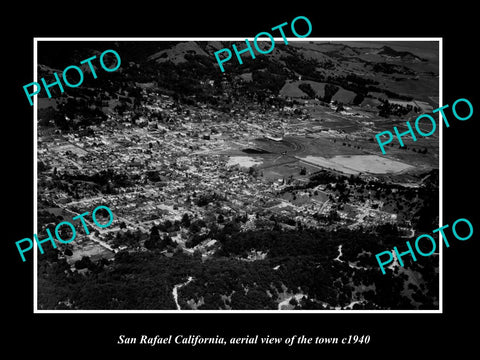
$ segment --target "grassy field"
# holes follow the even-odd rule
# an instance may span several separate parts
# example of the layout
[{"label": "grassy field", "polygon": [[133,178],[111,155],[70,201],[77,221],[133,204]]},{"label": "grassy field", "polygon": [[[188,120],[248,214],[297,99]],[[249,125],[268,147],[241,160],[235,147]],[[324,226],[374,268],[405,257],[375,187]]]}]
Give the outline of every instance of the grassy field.
[{"label": "grassy field", "polygon": [[375,155],[360,155],[336,156],[328,159],[320,156],[310,156],[310,155],[303,158],[302,159],[309,163],[315,164],[319,166],[344,173],[349,175],[351,174],[356,175],[360,173],[380,174],[395,173],[405,171],[414,167],[398,161],[388,159],[388,158]]},{"label": "grassy field", "polygon": [[290,97],[294,98],[296,97],[300,98],[308,95],[298,88],[298,85],[303,84],[309,84],[315,92],[317,96],[322,97],[324,96],[325,83],[323,83],[312,81],[308,81],[302,80],[304,81],[287,81],[280,91],[279,94],[284,97]]},{"label": "grassy field", "polygon": [[410,169],[412,166],[404,163],[388,159],[388,158],[375,155],[356,155],[352,156],[336,156],[331,160],[335,163],[339,164],[348,168],[353,169],[359,172],[365,172],[374,174],[393,173],[404,171]]},{"label": "grassy field", "polygon": [[[287,178],[291,176],[297,179],[307,179],[310,174],[318,170],[318,168],[307,164],[302,163],[298,160],[294,160],[286,163],[282,163],[277,165],[273,164],[267,167],[261,167],[261,169],[265,178],[276,179],[280,179]],[[300,175],[302,168],[305,168],[305,175]]]},{"label": "grassy field", "polygon": [[342,88],[339,88],[339,89],[332,98],[332,100],[343,103],[344,104],[351,104],[356,95],[356,93]]}]

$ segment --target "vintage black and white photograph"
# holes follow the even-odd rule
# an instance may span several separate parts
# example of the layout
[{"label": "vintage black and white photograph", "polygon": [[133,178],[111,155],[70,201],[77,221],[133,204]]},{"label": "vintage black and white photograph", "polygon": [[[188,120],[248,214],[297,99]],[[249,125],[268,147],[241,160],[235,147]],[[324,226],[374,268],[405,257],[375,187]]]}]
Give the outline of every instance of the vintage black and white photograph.
[{"label": "vintage black and white photograph", "polygon": [[[440,248],[428,256],[403,256],[401,266],[392,248],[407,252],[406,240],[412,243],[420,235],[439,228],[441,123],[429,137],[404,135],[400,144],[393,128],[404,134],[420,114],[432,114],[441,104],[441,42],[437,39],[355,39],[291,38],[286,45],[280,38],[270,53],[241,53],[241,65],[231,45],[244,50],[247,44],[241,39],[199,39],[37,39],[37,81],[43,87],[36,97],[36,221],[39,240],[48,238],[47,230],[71,242],[43,243],[44,254],[35,248],[35,311],[160,311],[220,312],[249,311],[275,312],[438,311],[441,307],[440,281],[442,273]],[[79,86],[57,86],[54,79],[72,64],[82,71],[68,70],[68,83]],[[393,256],[383,273],[375,254],[390,251]],[[375,135],[388,131],[395,135],[384,147],[383,153]],[[214,53],[228,48],[233,56],[220,67]],[[63,221],[75,225],[75,235],[69,226],[55,227]],[[265,38],[258,45],[265,50],[272,46]],[[433,124],[421,123],[422,131],[429,133]],[[95,225],[108,223],[110,209],[114,220],[105,228]],[[46,92],[40,78],[51,85]]]}]

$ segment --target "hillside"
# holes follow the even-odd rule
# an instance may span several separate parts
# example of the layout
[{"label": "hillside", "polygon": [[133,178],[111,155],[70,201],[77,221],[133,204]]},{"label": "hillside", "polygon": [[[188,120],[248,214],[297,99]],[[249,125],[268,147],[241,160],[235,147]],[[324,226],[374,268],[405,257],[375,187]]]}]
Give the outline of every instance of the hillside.
[{"label": "hillside", "polygon": [[397,51],[387,46],[383,46],[379,52],[379,54],[396,58],[400,58],[404,60],[425,61],[427,61],[417,56],[410,52],[406,51]]},{"label": "hillside", "polygon": [[[217,106],[228,111],[233,108],[254,102],[260,104],[273,99],[280,104],[291,99],[319,99],[326,106],[332,101],[374,109],[381,115],[389,116],[390,112],[380,111],[385,101],[421,102],[432,106],[436,105],[435,99],[438,95],[438,64],[420,57],[404,48],[395,49],[395,45],[381,47],[362,43],[357,46],[330,42],[292,41],[287,45],[277,43],[273,51],[269,55],[259,54],[253,59],[243,54],[244,63],[239,65],[234,55],[225,65],[226,73],[220,71],[213,54],[220,48],[231,48],[232,41],[144,42],[139,43],[123,42],[83,42],[65,45],[64,52],[52,54],[54,47],[51,43],[42,43],[39,52],[39,75],[47,79],[51,78],[54,71],[58,73],[68,65],[77,64],[82,60],[109,48],[116,50],[122,57],[122,66],[117,73],[102,73],[96,80],[86,74],[84,83],[78,89],[67,88],[64,94],[55,93],[55,99],[66,98],[71,102],[82,101],[95,104],[99,108],[127,107],[138,104],[142,91],[138,84],[148,83],[151,91],[175,97],[178,101],[193,105],[202,103]],[[94,89],[102,89],[101,100],[97,95]],[[236,42],[239,49],[245,48],[243,43]],[[397,113],[406,113],[411,110],[406,108]],[[261,43],[261,47],[269,46],[268,42]],[[82,68],[88,73],[86,63]],[[41,92],[39,97],[45,97],[45,93]],[[436,57],[432,52],[431,60]]]}]

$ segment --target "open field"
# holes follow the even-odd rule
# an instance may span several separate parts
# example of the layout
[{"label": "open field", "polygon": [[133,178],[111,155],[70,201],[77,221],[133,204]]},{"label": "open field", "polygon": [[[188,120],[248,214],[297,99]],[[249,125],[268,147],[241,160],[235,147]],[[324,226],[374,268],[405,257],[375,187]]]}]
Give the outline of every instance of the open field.
[{"label": "open field", "polygon": [[274,141],[266,139],[257,139],[256,142],[258,147],[272,153],[280,154],[283,152],[289,156],[323,155],[328,157],[338,155],[346,155],[363,154],[363,152],[353,148],[343,146],[337,142],[333,142],[333,140],[325,136],[319,136],[314,138],[308,137],[301,138],[297,137],[289,136],[280,141]]},{"label": "open field", "polygon": [[[267,167],[261,167],[261,169],[265,178],[278,179],[287,178],[292,176],[298,179],[302,179],[303,178],[308,179],[309,174],[318,171],[318,167],[311,166],[307,164],[301,162],[295,159],[289,159],[289,162],[285,162],[277,164],[273,164]],[[305,168],[306,171],[305,175],[300,175],[302,168]]]},{"label": "open field", "polygon": [[289,97],[305,97],[308,95],[302,91],[298,86],[302,84],[306,84],[310,85],[315,92],[316,96],[321,97],[325,96],[325,87],[326,83],[322,82],[318,82],[307,80],[301,80],[297,81],[287,81],[283,87],[279,92],[280,96]]},{"label": "open field", "polygon": [[61,145],[56,146],[52,146],[51,150],[56,152],[63,153],[67,152],[68,151],[77,155],[78,156],[83,156],[87,154],[87,151],[79,147],[72,144],[66,143]]},{"label": "open field", "polygon": [[353,155],[351,156],[338,156],[328,159],[321,157],[306,156],[305,160],[313,163],[317,163],[321,166],[341,171],[348,174],[368,173],[375,174],[394,173],[404,171],[413,167],[409,165],[401,162],[391,160],[387,158],[375,155]]},{"label": "open field", "polygon": [[114,253],[110,251],[96,242],[91,241],[87,236],[82,242],[82,240],[78,240],[71,243],[71,247],[73,255],[65,258],[69,264],[73,264],[77,261],[82,259],[82,257],[87,256],[91,258],[91,260],[95,261],[101,258],[109,259],[113,257]]},{"label": "open field", "polygon": [[345,174],[351,175],[355,175],[359,173],[360,172],[353,169],[352,169],[329,159],[319,156],[309,156],[311,155],[301,158],[301,159],[310,164],[315,164],[323,168],[327,168],[332,170],[339,171]]},{"label": "open field", "polygon": [[248,156],[233,156],[231,157],[230,157],[227,163],[227,166],[231,166],[238,165],[243,168],[248,168],[257,165],[262,164],[262,160],[258,159]]}]

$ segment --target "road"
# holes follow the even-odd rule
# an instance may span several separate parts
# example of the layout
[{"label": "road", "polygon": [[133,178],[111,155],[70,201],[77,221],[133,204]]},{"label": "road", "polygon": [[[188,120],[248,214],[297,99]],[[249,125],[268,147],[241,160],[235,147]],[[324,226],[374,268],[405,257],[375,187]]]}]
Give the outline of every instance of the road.
[{"label": "road", "polygon": [[321,214],[323,214],[323,211],[324,209],[330,201],[328,198],[325,202],[322,203],[314,199],[311,199],[312,202],[318,205],[321,205],[321,208],[317,211]]},{"label": "road", "polygon": [[172,291],[172,293],[177,309],[177,310],[181,310],[181,307],[178,302],[178,289],[190,283],[193,279],[193,277],[189,276],[186,282],[179,284],[175,285]]}]

